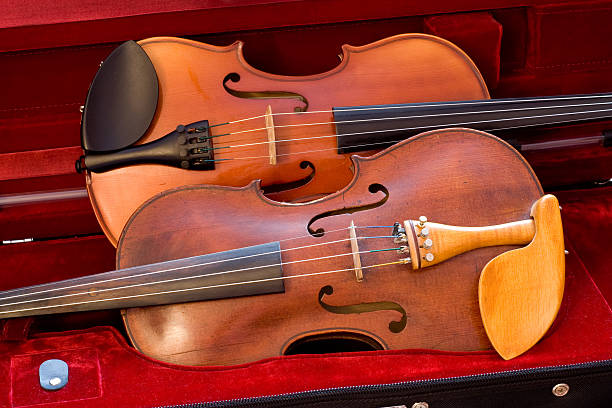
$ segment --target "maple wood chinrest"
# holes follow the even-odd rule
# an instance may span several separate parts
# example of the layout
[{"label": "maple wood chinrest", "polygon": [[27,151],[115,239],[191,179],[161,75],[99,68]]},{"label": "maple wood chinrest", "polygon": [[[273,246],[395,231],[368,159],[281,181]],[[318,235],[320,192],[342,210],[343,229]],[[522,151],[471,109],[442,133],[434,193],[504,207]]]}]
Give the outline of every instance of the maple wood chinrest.
[{"label": "maple wood chinrest", "polygon": [[490,340],[504,360],[513,358],[530,348],[545,334],[552,324],[561,305],[565,281],[565,259],[562,227],[558,201],[553,195],[546,195],[533,205],[531,213],[535,227],[535,235],[527,246],[501,254],[489,261],[483,270],[479,279],[479,304],[486,332]]}]

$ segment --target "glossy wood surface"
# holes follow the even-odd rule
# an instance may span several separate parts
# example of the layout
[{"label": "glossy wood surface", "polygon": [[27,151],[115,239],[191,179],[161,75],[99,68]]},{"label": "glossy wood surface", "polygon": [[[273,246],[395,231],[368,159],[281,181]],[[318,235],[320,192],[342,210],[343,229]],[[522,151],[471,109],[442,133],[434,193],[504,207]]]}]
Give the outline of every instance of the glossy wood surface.
[{"label": "glossy wood surface", "polygon": [[[139,43],[151,59],[157,72],[160,88],[157,113],[148,132],[139,142],[143,143],[158,139],[180,125],[206,119],[213,124],[253,117],[257,119],[212,129],[214,135],[256,128],[260,130],[213,139],[215,146],[267,142],[270,122],[265,115],[268,105],[273,114],[291,112],[305,104],[295,99],[242,99],[227,93],[222,82],[229,73],[240,74],[240,82],[227,82],[230,88],[242,91],[281,91],[297,93],[308,100],[308,113],[274,116],[275,140],[298,140],[276,144],[276,164],[271,164],[269,144],[264,144],[216,151],[216,158],[244,158],[220,163],[215,171],[190,171],[158,165],[134,165],[98,174],[87,174],[87,186],[95,213],[107,236],[114,245],[130,215],[147,199],[169,188],[192,184],[243,186],[255,179],[261,179],[264,186],[287,183],[305,178],[312,170],[299,167],[302,161],[310,161],[315,167],[314,178],[304,187],[269,196],[275,200],[287,201],[333,193],[347,185],[352,177],[350,155],[337,154],[333,116],[329,111],[332,107],[409,102],[482,99],[488,98],[488,93],[480,73],[466,54],[447,41],[423,34],[406,34],[392,37],[361,47],[344,46],[342,62],[331,71],[312,76],[294,77],[272,75],[253,68],[243,59],[241,42],[227,47],[218,47],[178,38],[163,37],[144,40]],[[323,123],[317,126],[289,127],[285,126],[312,122]]]},{"label": "glossy wood surface", "polygon": [[[355,176],[345,189],[310,203],[292,204],[272,201],[261,194],[257,181],[242,188],[206,186],[186,186],[159,194],[140,208],[130,220],[118,245],[117,267],[125,267],[275,241],[281,241],[285,293],[154,307],[128,309],[123,316],[133,344],[145,354],[167,362],[195,365],[235,364],[281,355],[297,340],[319,334],[364,335],[385,349],[422,348],[444,350],[483,350],[491,347],[484,330],[478,305],[478,281],[481,270],[493,257],[512,248],[507,246],[476,249],[429,268],[414,271],[410,265],[395,264],[377,267],[372,265],[396,261],[403,256],[394,251],[362,252],[396,247],[391,237],[366,239],[362,237],[390,235],[393,223],[427,214],[429,218],[450,225],[478,226],[499,224],[529,219],[531,205],[543,194],[532,170],[520,155],[503,141],[485,133],[466,129],[452,129],[426,133],[407,140],[369,158],[354,157]],[[355,275],[349,228],[352,220],[356,227],[364,279],[359,283]],[[342,313],[329,311],[353,305],[353,309],[384,305],[368,312]],[[312,230],[325,229],[324,235],[317,237],[308,233],[309,222]],[[339,272],[305,277],[297,275],[335,270]],[[405,328],[399,323],[401,319],[403,310],[406,315]],[[389,226],[384,228],[359,228],[365,226]],[[319,257],[318,261],[296,262]]]},{"label": "glossy wood surface", "polygon": [[548,194],[534,204],[531,213],[534,220],[536,232],[533,240],[528,246],[504,253],[491,260],[483,269],[479,282],[479,304],[487,334],[497,350],[504,359],[511,359],[527,351],[543,336],[553,323],[561,304],[565,282],[565,262],[563,232],[558,200],[553,196]]},{"label": "glossy wood surface", "polygon": [[[414,220],[405,221],[406,230],[410,233],[406,234],[412,259],[414,260],[411,264],[414,269],[430,267],[462,253],[478,248],[503,245],[525,245],[533,239],[535,228],[533,221],[529,219],[505,224],[475,227],[464,227],[441,224],[427,221],[421,229],[418,221]],[[428,235],[423,236],[423,228],[427,228]],[[429,260],[425,258],[428,253],[434,257]],[[426,244],[430,244],[429,248]]]}]

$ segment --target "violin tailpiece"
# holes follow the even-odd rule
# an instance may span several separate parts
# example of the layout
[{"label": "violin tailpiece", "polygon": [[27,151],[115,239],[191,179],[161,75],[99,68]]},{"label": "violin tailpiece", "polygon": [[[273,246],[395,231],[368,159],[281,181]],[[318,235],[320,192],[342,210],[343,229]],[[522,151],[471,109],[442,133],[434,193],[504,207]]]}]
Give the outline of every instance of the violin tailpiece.
[{"label": "violin tailpiece", "polygon": [[216,162],[224,159],[215,160],[214,151],[225,147],[214,147],[208,121],[204,120],[185,125],[178,125],[175,130],[161,138],[145,144],[130,146],[116,151],[106,152],[88,152],[77,160],[75,165],[78,172],[87,171],[99,173],[130,165],[151,163],[171,166],[183,169],[198,170],[214,170]]},{"label": "violin tailpiece", "polygon": [[525,245],[532,241],[535,233],[534,221],[530,219],[496,225],[480,227],[466,227],[454,226],[430,222],[424,217],[420,217],[420,221],[410,220],[405,221],[406,238],[410,251],[413,269],[418,269],[435,265],[461,254],[479,248],[506,245]]}]

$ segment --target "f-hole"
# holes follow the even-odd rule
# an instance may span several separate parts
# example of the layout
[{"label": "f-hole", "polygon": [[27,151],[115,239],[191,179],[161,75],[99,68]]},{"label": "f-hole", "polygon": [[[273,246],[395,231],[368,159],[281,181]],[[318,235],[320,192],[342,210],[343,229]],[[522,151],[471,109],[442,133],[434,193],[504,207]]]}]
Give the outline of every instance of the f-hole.
[{"label": "f-hole", "polygon": [[226,92],[235,97],[247,99],[295,99],[303,103],[305,105],[293,107],[295,112],[305,112],[308,108],[308,100],[303,96],[294,92],[284,91],[241,91],[229,88],[227,84],[229,80],[234,83],[240,82],[240,75],[234,72],[228,74],[224,77],[222,85]]},{"label": "f-hole", "polygon": [[302,187],[308,183],[312,180],[314,176],[316,171],[315,166],[311,162],[307,161],[302,161],[299,166],[302,169],[311,169],[310,173],[305,177],[291,182],[279,184],[274,184],[263,187],[262,188],[264,194],[272,194],[281,192]]},{"label": "f-hole", "polygon": [[383,350],[384,348],[379,342],[365,335],[346,331],[339,331],[341,332],[325,333],[312,335],[301,338],[290,344],[285,350],[284,355],[308,354],[336,353],[339,352],[354,352]]},{"label": "f-hole", "polygon": [[323,218],[345,214],[350,214],[379,207],[383,205],[389,199],[389,193],[386,187],[375,182],[368,187],[368,191],[373,194],[380,192],[383,192],[385,196],[378,201],[373,203],[333,210],[316,215],[309,221],[307,229],[310,234],[315,237],[324,237],[325,231],[322,227],[314,231],[311,227],[314,222]]}]

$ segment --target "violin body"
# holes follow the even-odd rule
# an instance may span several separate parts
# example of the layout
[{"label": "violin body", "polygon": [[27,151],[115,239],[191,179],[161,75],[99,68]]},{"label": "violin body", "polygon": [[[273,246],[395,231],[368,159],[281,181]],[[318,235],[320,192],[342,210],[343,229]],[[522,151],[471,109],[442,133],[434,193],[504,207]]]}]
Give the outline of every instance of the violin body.
[{"label": "violin body", "polygon": [[[491,348],[482,324],[478,303],[478,279],[483,268],[493,257],[513,247],[503,246],[476,249],[425,269],[414,270],[408,265],[393,263],[404,256],[393,250],[370,252],[397,246],[390,237],[393,223],[425,215],[431,221],[453,225],[476,226],[505,223],[529,218],[531,205],[543,194],[537,178],[525,160],[505,142],[487,133],[466,129],[449,129],[429,132],[413,137],[370,157],[353,156],[354,176],[342,190],[308,203],[286,203],[274,201],[262,194],[259,181],[243,187],[185,186],[164,192],[152,198],[139,208],[129,220],[118,244],[117,267],[121,268],[272,242],[280,241],[284,292],[170,305],[127,309],[123,313],[128,333],[135,347],[149,356],[172,363],[194,365],[224,365],[248,362],[289,353],[295,344],[312,339],[330,338],[355,339],[379,349],[418,348],[459,351],[483,350]],[[352,221],[357,227],[356,234],[383,237],[359,240],[360,261],[363,266],[363,281],[356,280],[348,227]],[[384,228],[359,228],[378,225]]]},{"label": "violin body", "polygon": [[[257,143],[267,140],[265,114],[269,106],[272,113],[306,111],[300,114],[274,116],[275,140],[294,140],[286,143],[276,143],[276,164],[269,164],[269,145],[264,143],[237,148],[215,151],[215,159],[240,158],[235,160],[217,162],[214,170],[194,171],[153,164],[132,165],[105,172],[87,174],[87,187],[95,213],[105,233],[114,245],[131,214],[147,199],[165,190],[183,185],[208,184],[239,187],[259,178],[263,187],[290,184],[302,180],[303,185],[267,195],[273,199],[284,201],[306,200],[335,192],[348,184],[353,176],[350,155],[338,153],[336,139],[328,136],[336,134],[331,107],[414,102],[485,99],[489,97],[484,81],[474,64],[464,52],[445,40],[422,34],[406,34],[392,37],[361,47],[344,46],[342,60],[336,68],[322,74],[299,77],[272,75],[251,67],[242,56],[242,42],[225,47],[218,47],[184,39],[160,37],[144,40],[139,43],[153,63],[159,81],[159,94],[156,113],[148,130],[138,143],[145,143],[161,138],[179,125],[208,120],[211,126],[246,118],[258,118],[210,129],[216,146]],[[222,137],[227,129],[233,132],[261,129]],[[282,127],[312,122],[321,123],[315,126]],[[284,92],[283,96],[275,96],[265,92]]]}]

